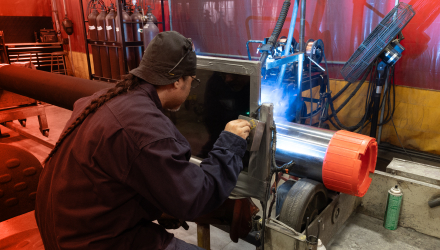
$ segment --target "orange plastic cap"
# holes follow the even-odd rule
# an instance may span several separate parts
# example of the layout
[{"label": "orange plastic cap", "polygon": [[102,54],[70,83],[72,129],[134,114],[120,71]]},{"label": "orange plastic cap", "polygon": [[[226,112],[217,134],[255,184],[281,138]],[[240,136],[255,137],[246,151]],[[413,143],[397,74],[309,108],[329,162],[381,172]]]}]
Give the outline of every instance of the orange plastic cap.
[{"label": "orange plastic cap", "polygon": [[360,197],[363,197],[366,193],[370,185],[372,180],[369,176],[369,173],[373,173],[376,167],[377,153],[378,152],[376,140],[371,137],[347,131],[340,130],[336,132],[330,141],[323,164],[322,173],[323,183],[328,189]]}]

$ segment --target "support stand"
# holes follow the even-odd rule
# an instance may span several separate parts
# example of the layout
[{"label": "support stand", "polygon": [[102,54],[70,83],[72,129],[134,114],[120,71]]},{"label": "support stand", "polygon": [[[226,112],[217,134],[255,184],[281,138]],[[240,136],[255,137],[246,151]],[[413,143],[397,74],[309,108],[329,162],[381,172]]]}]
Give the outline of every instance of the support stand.
[{"label": "support stand", "polygon": [[377,129],[378,119],[380,104],[380,99],[382,91],[383,82],[386,78],[386,74],[388,67],[388,65],[383,62],[380,62],[377,67],[378,75],[377,79],[376,92],[374,93],[373,100],[373,114],[371,122],[370,136],[374,138],[376,138],[376,133]]},{"label": "support stand", "polygon": [[210,248],[210,225],[208,224],[197,224],[197,238],[198,246],[205,249],[209,250]]}]

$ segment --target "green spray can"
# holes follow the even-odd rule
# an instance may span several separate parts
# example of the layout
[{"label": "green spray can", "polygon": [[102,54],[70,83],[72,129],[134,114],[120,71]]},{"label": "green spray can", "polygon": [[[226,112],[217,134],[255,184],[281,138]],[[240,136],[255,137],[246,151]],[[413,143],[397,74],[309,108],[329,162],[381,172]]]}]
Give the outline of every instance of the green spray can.
[{"label": "green spray can", "polygon": [[384,227],[387,229],[392,230],[396,230],[398,225],[398,222],[401,206],[403,194],[397,184],[394,188],[393,186],[388,192],[388,196],[385,214],[384,223]]}]

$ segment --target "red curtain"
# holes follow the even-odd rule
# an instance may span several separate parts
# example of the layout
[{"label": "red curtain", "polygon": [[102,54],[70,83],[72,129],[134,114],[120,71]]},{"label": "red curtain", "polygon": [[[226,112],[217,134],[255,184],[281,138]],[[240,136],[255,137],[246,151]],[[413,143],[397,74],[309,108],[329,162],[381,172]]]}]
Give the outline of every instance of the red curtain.
[{"label": "red curtain", "polygon": [[[196,47],[201,52],[246,56],[246,45],[247,40],[261,40],[271,34],[284,1],[278,0],[268,1],[264,0],[171,0],[173,29],[194,40]],[[306,17],[305,39],[320,39],[324,41],[327,60],[346,62],[363,41],[383,18],[394,6],[395,1],[365,0],[307,0]],[[432,89],[440,89],[440,16],[440,5],[437,0],[407,0],[402,2],[410,4],[416,12],[415,16],[403,31],[404,39],[401,44],[407,49],[403,53],[403,57],[396,63],[396,84]],[[331,78],[342,78],[339,72],[342,66],[335,64],[331,64],[329,69]],[[292,4],[281,35],[287,36],[293,8]],[[299,39],[299,14],[295,26],[294,38]],[[252,56],[258,56],[255,52],[258,45],[251,45]]]}]

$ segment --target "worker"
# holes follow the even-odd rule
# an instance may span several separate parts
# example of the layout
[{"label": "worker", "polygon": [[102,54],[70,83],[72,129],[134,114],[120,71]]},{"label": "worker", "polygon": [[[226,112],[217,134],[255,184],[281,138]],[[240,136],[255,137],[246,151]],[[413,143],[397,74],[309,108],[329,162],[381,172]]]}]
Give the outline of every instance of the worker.
[{"label": "worker", "polygon": [[191,150],[188,142],[162,112],[164,110],[177,111],[185,100],[196,77],[196,56],[191,40],[174,31],[159,33],[148,46],[139,67],[129,72],[128,76],[113,88],[103,90],[75,102],[72,115],[56,145],[47,158],[38,186],[35,215],[45,249],[199,249],[198,247],[177,239],[162,226],[153,222],[164,213],[182,220],[191,220],[216,209],[225,201],[235,187],[238,176],[243,167],[241,159],[246,149],[246,141],[251,125],[245,120],[234,120],[228,123],[206,159],[199,166],[190,162]]}]

